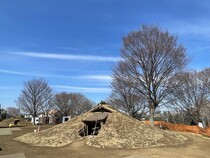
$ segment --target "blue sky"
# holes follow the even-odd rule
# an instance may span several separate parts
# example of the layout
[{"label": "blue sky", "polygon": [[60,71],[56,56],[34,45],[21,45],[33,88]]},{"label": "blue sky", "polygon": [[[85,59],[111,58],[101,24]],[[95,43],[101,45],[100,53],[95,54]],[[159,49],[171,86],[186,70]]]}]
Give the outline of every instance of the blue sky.
[{"label": "blue sky", "polygon": [[175,0],[173,1],[165,0],[83,0],[2,0],[0,2],[0,67],[0,104],[5,108],[9,106],[15,106],[15,102],[23,86],[23,82],[33,78],[37,78],[41,77],[45,78],[56,93],[61,91],[74,92],[81,92],[93,101],[98,102],[107,98],[111,92],[109,84],[111,80],[112,67],[116,64],[120,57],[120,48],[122,44],[122,37],[129,33],[130,31],[138,29],[143,24],[156,24],[179,37],[179,43],[183,44],[187,49],[187,53],[191,58],[188,69],[202,69],[210,66],[210,2],[207,0]]}]

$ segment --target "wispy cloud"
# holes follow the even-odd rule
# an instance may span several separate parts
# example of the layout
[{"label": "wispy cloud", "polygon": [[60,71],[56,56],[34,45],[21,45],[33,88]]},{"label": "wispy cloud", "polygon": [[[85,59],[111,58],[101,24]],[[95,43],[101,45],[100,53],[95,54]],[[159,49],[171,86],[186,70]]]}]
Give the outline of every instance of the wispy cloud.
[{"label": "wispy cloud", "polygon": [[85,76],[80,76],[80,78],[89,79],[93,80],[106,81],[111,81],[112,79],[112,77],[108,75],[89,75]]},{"label": "wispy cloud", "polygon": [[84,61],[88,61],[105,62],[116,62],[120,60],[122,58],[118,57],[104,56],[82,55],[63,54],[56,54],[48,53],[32,52],[18,52],[20,53],[15,53],[16,55],[20,55],[29,57],[40,58],[54,59],[67,60],[71,60]]},{"label": "wispy cloud", "polygon": [[79,87],[73,86],[57,85],[51,85],[52,87],[62,91],[63,90],[67,90],[73,92],[78,92],[93,93],[107,93],[111,91],[110,88],[101,88],[85,87]]},{"label": "wispy cloud", "polygon": [[[36,74],[22,72],[15,71],[7,70],[0,69],[0,73],[4,73],[18,75],[22,75],[31,76]],[[37,74],[35,75],[39,75],[41,74]]]},{"label": "wispy cloud", "polygon": [[21,72],[8,70],[4,70],[0,69],[0,73],[12,74],[17,75],[31,75],[33,74]]},{"label": "wispy cloud", "polygon": [[203,20],[199,20],[192,22],[178,21],[174,21],[168,22],[165,26],[170,29],[168,30],[182,35],[193,36],[197,36],[210,37],[210,29],[209,25],[210,25],[209,21]]},{"label": "wispy cloud", "polygon": [[206,46],[200,47],[202,46],[198,47],[197,47],[193,50],[191,51],[195,52],[199,52],[207,50],[210,50],[210,46]]},{"label": "wispy cloud", "polygon": [[54,75],[44,74],[36,73],[22,72],[16,71],[6,70],[0,69],[0,73],[3,73],[15,75],[27,76],[31,76],[44,77],[59,78],[71,78],[68,76],[58,75]]},{"label": "wispy cloud", "polygon": [[0,69],[0,73],[10,74],[12,75],[29,76],[42,77],[55,78],[72,79],[89,80],[97,81],[102,82],[110,82],[112,80],[111,76],[107,75],[93,75],[81,76],[59,75],[48,74],[36,73],[22,72],[18,71],[14,71],[10,70]]}]

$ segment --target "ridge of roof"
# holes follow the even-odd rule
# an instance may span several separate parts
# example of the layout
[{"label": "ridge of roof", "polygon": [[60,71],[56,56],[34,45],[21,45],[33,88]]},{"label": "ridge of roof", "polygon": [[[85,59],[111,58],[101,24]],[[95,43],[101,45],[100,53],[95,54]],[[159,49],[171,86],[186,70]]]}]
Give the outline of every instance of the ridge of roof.
[{"label": "ridge of roof", "polygon": [[90,112],[92,112],[97,109],[102,107],[103,108],[111,112],[115,112],[117,111],[112,108],[111,107],[109,104],[100,104],[96,106],[91,109]]}]

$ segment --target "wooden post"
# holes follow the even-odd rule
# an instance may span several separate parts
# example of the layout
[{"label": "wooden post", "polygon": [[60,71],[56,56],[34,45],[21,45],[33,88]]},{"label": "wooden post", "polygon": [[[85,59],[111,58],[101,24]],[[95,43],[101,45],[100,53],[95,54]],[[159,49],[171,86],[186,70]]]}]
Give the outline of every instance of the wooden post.
[{"label": "wooden post", "polygon": [[88,125],[86,125],[87,128],[86,133],[86,137],[88,134]]},{"label": "wooden post", "polygon": [[96,126],[97,125],[97,121],[96,120],[94,129],[93,132],[93,136],[95,134]]},{"label": "wooden post", "polygon": [[86,123],[84,126],[83,135],[86,136],[85,132],[86,128]]}]

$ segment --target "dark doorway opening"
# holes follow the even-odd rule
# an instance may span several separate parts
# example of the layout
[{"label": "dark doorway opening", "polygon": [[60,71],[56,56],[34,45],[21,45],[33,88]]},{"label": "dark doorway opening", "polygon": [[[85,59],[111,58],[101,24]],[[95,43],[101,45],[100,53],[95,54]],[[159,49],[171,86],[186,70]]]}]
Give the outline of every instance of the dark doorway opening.
[{"label": "dark doorway opening", "polygon": [[81,136],[96,135],[98,134],[103,125],[103,123],[104,125],[108,116],[108,113],[106,112],[95,112],[84,120],[83,119],[84,127],[79,131],[79,135]]},{"label": "dark doorway opening", "polygon": [[19,118],[18,120],[17,118],[14,122],[14,125],[18,125],[20,122]]},{"label": "dark doorway opening", "polygon": [[86,122],[84,126],[79,132],[80,136],[97,135],[98,134],[100,130],[102,125],[101,126],[101,122],[97,121],[93,121],[91,122]]},{"label": "dark doorway opening", "polygon": [[5,144],[0,144],[0,151],[6,151],[7,148],[6,148]]}]

